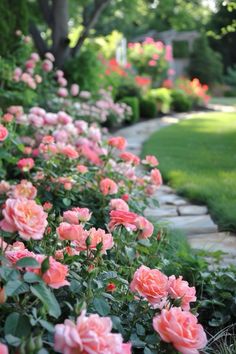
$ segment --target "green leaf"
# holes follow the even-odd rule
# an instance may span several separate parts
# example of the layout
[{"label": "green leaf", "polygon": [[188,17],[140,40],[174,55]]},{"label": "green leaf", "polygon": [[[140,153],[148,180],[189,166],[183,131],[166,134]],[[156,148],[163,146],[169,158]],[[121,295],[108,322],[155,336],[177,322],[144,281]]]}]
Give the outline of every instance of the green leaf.
[{"label": "green leaf", "polygon": [[136,347],[137,348],[144,348],[146,344],[146,343],[139,338],[136,334],[137,333],[133,333],[130,338],[131,342],[132,342],[132,346]]},{"label": "green leaf", "polygon": [[44,328],[48,331],[52,333],[54,332],[54,327],[50,322],[43,320],[39,320],[39,322],[43,328]]},{"label": "green leaf", "polygon": [[109,314],[110,312],[110,306],[106,300],[102,298],[95,298],[93,302],[93,303],[95,309],[100,315],[105,316]]},{"label": "green leaf", "polygon": [[23,282],[19,280],[16,280],[12,281],[8,281],[6,285],[5,286],[6,295],[9,296],[14,296],[27,292],[29,289],[28,285]]},{"label": "green leaf", "polygon": [[41,283],[40,284],[34,285],[33,284],[30,288],[32,293],[37,297],[38,297],[45,307],[49,314],[55,318],[57,318],[60,316],[61,312],[61,310],[56,298],[50,289],[45,286],[45,284]]},{"label": "green leaf", "polygon": [[7,318],[5,322],[4,329],[5,336],[6,335],[11,335],[19,338],[23,337],[27,337],[30,333],[31,332],[31,328],[29,320],[27,317],[16,312],[12,312]]},{"label": "green leaf", "polygon": [[41,271],[43,275],[50,267],[49,261],[49,257],[48,257],[46,258],[45,258],[41,265]]},{"label": "green leaf", "polygon": [[16,347],[20,346],[21,342],[21,339],[10,334],[8,335],[6,335],[5,338],[8,344],[12,346]]},{"label": "green leaf", "polygon": [[62,201],[65,206],[67,206],[67,207],[71,205],[71,200],[67,198],[63,198]]},{"label": "green leaf", "polygon": [[42,280],[42,278],[36,274],[35,274],[31,272],[26,272],[23,277],[24,281],[28,283],[30,283],[41,282]]},{"label": "green leaf", "polygon": [[16,265],[17,267],[26,268],[24,267],[39,268],[40,266],[40,264],[32,257],[23,257],[25,258],[21,258],[18,262],[17,260]]}]

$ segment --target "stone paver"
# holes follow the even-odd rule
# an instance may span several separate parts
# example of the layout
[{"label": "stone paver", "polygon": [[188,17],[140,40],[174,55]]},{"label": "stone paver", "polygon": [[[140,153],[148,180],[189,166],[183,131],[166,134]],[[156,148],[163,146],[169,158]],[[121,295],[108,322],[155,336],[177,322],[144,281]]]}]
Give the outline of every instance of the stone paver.
[{"label": "stone paver", "polygon": [[[175,191],[167,185],[162,185],[153,197],[159,201],[160,207],[146,208],[144,215],[151,220],[157,220],[167,224],[172,228],[179,229],[186,233],[189,242],[192,248],[204,250],[208,252],[222,251],[224,253],[220,265],[226,266],[232,264],[236,265],[236,236],[218,232],[218,228],[209,215],[207,207],[203,206],[195,205],[190,204],[187,200],[177,195]],[[138,123],[132,126],[120,129],[116,134],[118,136],[124,136],[128,142],[128,150],[137,155],[141,154],[142,145],[149,137],[152,133],[171,124],[176,124],[182,119],[191,119],[192,115],[202,114],[202,112],[193,112],[190,114],[176,114],[173,116],[166,116],[162,118],[158,118]],[[214,258],[209,256],[208,258],[211,267],[215,267]]]},{"label": "stone paver", "polygon": [[187,205],[185,206],[180,206],[178,209],[179,214],[183,216],[194,215],[200,215],[207,214],[208,208],[204,206],[191,205]]}]

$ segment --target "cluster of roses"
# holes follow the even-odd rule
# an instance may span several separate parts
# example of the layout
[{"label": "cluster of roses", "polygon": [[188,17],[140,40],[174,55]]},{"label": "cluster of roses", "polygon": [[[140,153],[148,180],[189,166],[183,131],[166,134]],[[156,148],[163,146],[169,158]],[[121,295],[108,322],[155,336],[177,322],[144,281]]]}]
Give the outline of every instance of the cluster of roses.
[{"label": "cluster of roses", "polygon": [[[0,241],[0,248],[10,266],[24,272],[30,272],[35,274],[48,286],[55,290],[70,285],[69,279],[70,265],[66,264],[67,256],[76,257],[85,255],[94,264],[97,256],[104,257],[116,243],[115,228],[125,228],[135,239],[145,239],[151,237],[154,231],[152,223],[142,216],[130,210],[129,200],[135,199],[135,191],[140,191],[141,195],[152,196],[163,181],[157,168],[158,162],[154,156],[148,156],[142,160],[137,156],[125,150],[127,143],[123,137],[111,137],[104,140],[100,129],[94,124],[89,126],[84,120],[75,121],[66,112],[48,113],[40,107],[33,107],[28,115],[24,114],[22,107],[13,106],[1,117],[4,125],[0,125],[0,141],[3,147],[9,142],[17,129],[31,129],[31,136],[19,136],[23,145],[20,157],[14,168],[21,173],[21,179],[13,182],[0,180],[0,196],[3,201],[0,228],[3,232],[10,233],[11,237],[6,241],[3,236]],[[148,301],[154,308],[162,310],[153,320],[154,329],[158,332],[163,340],[171,343],[184,354],[196,354],[198,349],[204,347],[206,340],[204,332],[194,316],[189,311],[189,303],[196,300],[194,289],[189,287],[187,282],[173,276],[168,278],[158,270],[142,266],[136,272],[130,285],[131,291]],[[68,319],[62,324],[56,324],[54,334],[54,349],[58,352],[71,354],[75,352],[109,354],[131,353],[131,347],[129,343],[124,344],[121,335],[112,333],[112,323],[110,318],[88,315],[82,312],[75,323]],[[62,213],[57,224],[50,219],[54,211],[53,201],[40,202],[44,189],[59,191],[57,185],[63,185],[64,193],[76,191],[76,193],[90,188],[100,194],[105,212],[110,215],[108,225],[101,228],[91,227],[92,213],[91,208],[72,207]],[[42,245],[49,238],[55,242],[49,254],[47,247],[33,249],[28,246],[33,242]],[[136,167],[141,164],[149,167],[150,171],[143,177],[136,174]],[[36,263],[32,266],[20,267],[17,262],[25,258],[33,258]],[[6,300],[4,293],[4,282],[2,282],[0,301],[3,304]],[[43,168],[45,162],[46,166],[52,163],[53,169],[47,173]],[[57,170],[65,172],[59,175],[50,173]],[[175,301],[180,301],[182,309],[175,306]],[[6,353],[8,349],[3,343],[1,350]],[[86,176],[93,173],[93,177],[86,180]],[[47,261],[46,270],[41,266]],[[39,254],[39,249],[44,251]]]},{"label": "cluster of roses", "polygon": [[196,78],[195,78],[191,80],[191,81],[187,79],[180,79],[177,83],[177,87],[182,90],[188,95],[199,102],[198,103],[204,104],[206,105],[209,101],[211,97],[208,93],[208,89],[209,89],[208,85],[204,84],[200,84],[202,83]]}]

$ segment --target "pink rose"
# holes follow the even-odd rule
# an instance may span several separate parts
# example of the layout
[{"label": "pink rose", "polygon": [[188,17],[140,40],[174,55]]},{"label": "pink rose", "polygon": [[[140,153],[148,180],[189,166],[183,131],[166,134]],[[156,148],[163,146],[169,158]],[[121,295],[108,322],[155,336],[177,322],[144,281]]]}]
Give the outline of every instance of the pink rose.
[{"label": "pink rose", "polygon": [[172,307],[170,310],[163,309],[160,315],[154,317],[153,322],[153,326],[155,330],[160,336],[162,340],[168,343],[172,343],[176,350],[183,354],[199,354],[198,349],[202,349],[206,346],[207,342],[207,338],[203,328],[197,321],[197,318],[192,314],[190,312],[181,310],[181,308]]},{"label": "pink rose", "polygon": [[125,353],[123,350],[122,336],[119,334],[111,333],[112,325],[110,318],[106,317],[101,317],[96,314],[86,316],[85,311],[82,311],[81,315],[77,319],[76,324],[70,320],[65,320],[64,324],[58,324],[55,326],[54,349],[60,353],[72,354],[76,353],[91,354],[105,354],[103,353],[112,354],[118,354]]},{"label": "pink rose", "polygon": [[91,214],[88,208],[80,208],[76,207],[78,208],[74,208],[71,210],[65,211],[63,214],[63,221],[67,222],[71,224],[79,224],[79,222],[86,222],[90,220],[92,213]]},{"label": "pink rose", "polygon": [[47,225],[47,214],[43,210],[42,206],[36,204],[34,200],[30,200],[23,198],[18,199],[7,199],[6,202],[5,207],[2,212],[4,219],[0,222],[0,226],[4,231],[11,232],[18,232],[21,238],[28,240],[32,239],[37,240],[42,238]]},{"label": "pink rose", "polygon": [[[107,250],[112,248],[114,243],[113,242],[113,238],[111,234],[107,234],[104,230],[100,229],[91,228],[90,230],[79,239],[75,242],[76,250],[80,251],[84,251],[88,248],[91,250],[96,250],[97,245],[102,242],[102,248],[101,252],[104,254]],[[88,244],[87,240],[89,236],[89,242]]]},{"label": "pink rose", "polygon": [[125,138],[123,137],[111,137],[108,141],[108,145],[109,145],[118,149],[119,150],[124,150],[126,148],[127,142]]},{"label": "pink rose", "polygon": [[109,204],[110,208],[110,210],[114,210],[129,211],[129,207],[127,203],[122,199],[118,198],[114,199],[112,199]]},{"label": "pink rose", "polygon": [[51,52],[47,52],[46,54],[45,52],[45,58],[46,58],[52,62],[56,61],[55,60],[55,57],[54,56]]},{"label": "pink rose", "polygon": [[118,226],[123,225],[126,229],[134,231],[137,229],[135,222],[136,218],[137,218],[137,214],[133,213],[134,212],[116,210],[112,210],[110,213],[110,221],[108,225],[109,229],[112,231]]},{"label": "pink rose", "polygon": [[7,128],[5,128],[1,123],[0,125],[0,142],[5,141],[8,136],[8,132]]},{"label": "pink rose", "polygon": [[37,194],[37,190],[32,184],[32,183],[26,180],[21,180],[21,182],[14,187],[13,192],[13,196],[15,199],[23,197],[24,198],[29,199],[33,199],[35,198]]},{"label": "pink rose", "polygon": [[163,183],[161,174],[159,170],[157,169],[153,169],[151,172],[151,180],[154,185],[159,186]]},{"label": "pink rose", "polygon": [[100,190],[102,193],[102,194],[106,196],[107,195],[116,194],[118,191],[118,187],[116,183],[112,180],[108,178],[104,178],[106,179],[102,179],[100,183]]},{"label": "pink rose", "polygon": [[24,249],[17,249],[13,247],[12,249],[8,250],[6,250],[5,255],[5,256],[13,265],[18,261],[23,258],[28,257],[34,257],[35,255],[34,253],[29,251],[30,250]]},{"label": "pink rose", "polygon": [[120,158],[124,161],[130,163],[134,165],[139,165],[140,161],[140,158],[137,156],[129,152],[124,152],[120,154]]},{"label": "pink rose", "polygon": [[59,88],[57,93],[59,97],[64,97],[64,98],[68,96],[68,90],[65,88],[61,87]]},{"label": "pink rose", "polygon": [[151,269],[143,265],[139,268],[138,268],[134,274],[132,282],[130,284],[130,288],[132,292],[137,293],[155,307],[161,307],[165,301],[167,297],[168,293],[168,279],[166,275],[165,275],[157,269]]},{"label": "pink rose", "polygon": [[34,166],[35,164],[33,159],[31,158],[23,158],[18,161],[17,166],[21,171],[26,172],[30,171]]},{"label": "pink rose", "polygon": [[77,165],[76,168],[78,172],[83,174],[87,172],[88,172],[88,168],[86,166],[82,165]]},{"label": "pink rose", "polygon": [[10,185],[7,181],[3,180],[1,180],[0,183],[0,194],[3,194],[9,191],[10,189]]},{"label": "pink rose", "polygon": [[0,353],[3,354],[8,354],[9,353],[8,348],[5,344],[1,343],[0,344]]},{"label": "pink rose", "polygon": [[72,84],[71,87],[70,91],[72,96],[77,96],[79,92],[79,86],[76,84]]},{"label": "pink rose", "polygon": [[154,167],[158,166],[159,163],[155,156],[151,155],[147,155],[143,161],[142,159],[142,163],[146,165],[151,165],[149,166]]},{"label": "pink rose", "polygon": [[[68,276],[68,267],[55,260],[51,255],[49,258],[49,269],[44,273],[42,275],[40,269],[35,268],[31,270],[29,270],[37,274],[42,277],[43,281],[52,288],[57,289],[64,286],[70,285],[70,283],[66,280],[66,276]],[[47,257],[43,255],[36,255],[34,258],[41,264],[44,260]]]},{"label": "pink rose", "polygon": [[154,229],[154,227],[152,223],[148,220],[145,218],[141,216],[138,216],[135,221],[135,223],[137,227],[138,230],[140,230],[139,238],[141,239],[145,239],[151,237],[153,233]]},{"label": "pink rose", "polygon": [[76,225],[70,224],[66,222],[62,222],[56,230],[60,240],[69,240],[71,241],[83,239],[88,237],[88,234],[86,230],[84,230],[82,225]]},{"label": "pink rose", "polygon": [[60,153],[69,158],[74,159],[78,158],[79,154],[78,153],[72,145],[67,145],[65,146],[60,149]]},{"label": "pink rose", "polygon": [[43,71],[48,72],[52,71],[53,67],[53,65],[51,61],[47,59],[45,59],[42,64],[42,67]]},{"label": "pink rose", "polygon": [[184,310],[190,310],[190,302],[194,302],[197,300],[196,295],[196,291],[195,287],[189,287],[189,286],[188,282],[183,280],[182,276],[181,276],[177,278],[173,275],[169,277],[169,288],[168,292],[172,299],[177,299],[181,300],[181,308]]}]

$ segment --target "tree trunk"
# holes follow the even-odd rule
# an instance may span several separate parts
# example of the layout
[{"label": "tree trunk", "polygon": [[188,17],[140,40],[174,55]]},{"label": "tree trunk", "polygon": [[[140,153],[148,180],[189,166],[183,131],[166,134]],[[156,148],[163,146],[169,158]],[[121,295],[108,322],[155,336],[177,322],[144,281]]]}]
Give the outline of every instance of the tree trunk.
[{"label": "tree trunk", "polygon": [[52,0],[52,40],[53,44],[51,50],[55,58],[55,62],[56,66],[61,67],[69,55],[70,50],[69,50],[68,27],[69,16],[68,13],[68,0]]}]

